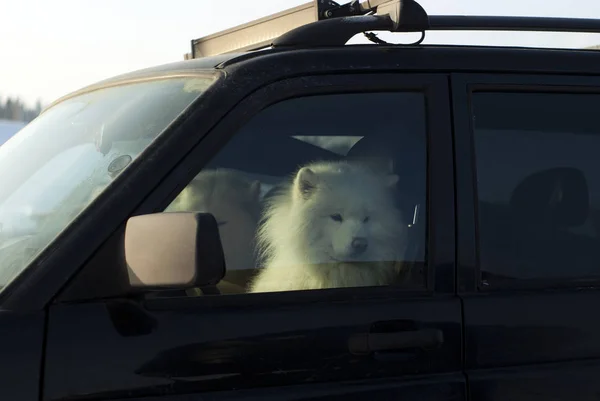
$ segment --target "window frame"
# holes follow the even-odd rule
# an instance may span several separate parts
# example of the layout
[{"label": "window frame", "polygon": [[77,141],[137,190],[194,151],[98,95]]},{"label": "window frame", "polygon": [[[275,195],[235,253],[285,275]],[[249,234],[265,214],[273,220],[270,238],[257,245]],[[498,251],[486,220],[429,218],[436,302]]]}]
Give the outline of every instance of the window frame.
[{"label": "window frame", "polygon": [[[211,305],[240,305],[239,297],[243,296],[244,304],[257,305],[274,301],[278,304],[287,303],[312,302],[323,299],[343,301],[352,298],[399,298],[431,296],[435,293],[455,294],[454,197],[454,187],[449,92],[447,74],[365,73],[359,74],[312,75],[285,79],[266,85],[250,95],[239,104],[195,146],[169,175],[146,199],[133,215],[162,212],[222,147],[226,145],[236,132],[260,111],[276,103],[298,97],[345,93],[422,91],[426,97],[427,167],[427,288],[411,290],[389,287],[351,288],[281,293],[264,293],[192,298],[194,303],[199,302]],[[145,301],[160,309],[189,302],[190,298],[158,298]]]},{"label": "window frame", "polygon": [[491,283],[483,285],[479,255],[479,230],[477,172],[477,162],[475,158],[474,145],[475,134],[472,122],[472,108],[471,95],[475,92],[491,91],[498,92],[591,94],[600,94],[600,76],[546,75],[518,74],[452,73],[451,80],[454,126],[454,143],[456,167],[457,215],[457,288],[459,293],[511,291],[595,288],[600,287],[600,270],[597,278],[581,277],[550,279],[539,278],[518,280],[514,283]]}]

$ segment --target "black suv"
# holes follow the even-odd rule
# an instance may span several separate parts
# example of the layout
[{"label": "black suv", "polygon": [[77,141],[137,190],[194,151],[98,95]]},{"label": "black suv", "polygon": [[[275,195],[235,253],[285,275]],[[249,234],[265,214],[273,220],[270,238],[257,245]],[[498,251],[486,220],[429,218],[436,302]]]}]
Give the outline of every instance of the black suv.
[{"label": "black suv", "polygon": [[[77,91],[57,101],[0,148],[0,356],[0,399],[9,401],[110,400],[373,400],[501,401],[597,400],[600,393],[600,326],[591,313],[600,303],[600,53],[592,49],[570,50],[471,46],[395,45],[384,43],[370,31],[425,32],[432,30],[498,30],[600,32],[600,20],[544,18],[430,16],[413,0],[337,3],[316,0],[306,6],[192,43],[191,59],[123,75]],[[360,160],[391,168],[398,177],[395,201],[405,219],[404,256],[396,284],[251,293],[246,288],[261,264],[254,247],[265,203],[302,166],[315,161]],[[365,32],[377,44],[343,46],[352,36]],[[279,29],[268,49],[254,51],[257,44]],[[248,186],[232,187],[225,179],[234,175]],[[235,41],[254,49],[230,52]],[[207,181],[207,171],[223,181]]]}]

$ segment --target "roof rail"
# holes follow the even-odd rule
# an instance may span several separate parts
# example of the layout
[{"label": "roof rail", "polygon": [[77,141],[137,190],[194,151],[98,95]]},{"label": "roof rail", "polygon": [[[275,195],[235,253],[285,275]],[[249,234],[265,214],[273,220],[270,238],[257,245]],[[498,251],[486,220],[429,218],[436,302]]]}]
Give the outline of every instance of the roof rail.
[{"label": "roof rail", "polygon": [[[422,32],[422,37],[416,44],[421,43],[427,30],[539,31],[600,33],[600,19],[496,16],[464,16],[456,15],[428,16],[425,10],[414,0],[354,0],[342,5],[330,0],[313,0],[300,6],[192,41],[192,52],[185,55],[185,59],[209,56],[237,51],[241,52],[260,49],[271,46],[275,48],[337,46],[343,45],[357,34],[372,31],[407,32]],[[385,43],[372,35],[366,35],[371,40],[377,43]]]},{"label": "roof rail", "polygon": [[196,58],[215,55],[237,51],[257,50],[269,46],[274,39],[291,29],[319,20],[319,11],[323,12],[331,6],[329,1],[319,0],[313,0],[302,5],[241,25],[204,37],[191,41],[191,58]]},{"label": "roof rail", "polygon": [[[282,35],[273,41],[272,46],[276,48],[293,46],[304,47],[329,46],[338,46],[344,44],[357,34],[370,31],[411,32],[423,32],[422,38],[417,42],[418,45],[424,38],[424,32],[431,28],[430,18],[420,4],[413,0],[368,0],[362,3],[355,1],[334,10],[330,13],[326,13],[327,20],[314,22],[294,29]],[[368,36],[372,41],[374,36]]]},{"label": "roof rail", "polygon": [[395,3],[415,3],[411,0],[362,0],[353,0],[347,4],[341,5],[331,0],[313,0],[302,5],[241,25],[204,37],[192,40],[191,45],[192,52],[184,55],[184,59],[210,56],[232,52],[242,52],[269,47],[276,38],[291,30],[308,24],[326,19],[356,15],[363,15],[380,8],[389,7]]},{"label": "roof rail", "polygon": [[[297,47],[340,46],[346,43],[355,35],[369,31],[409,32],[422,32],[422,38],[414,44],[420,44],[425,36],[425,32],[430,30],[447,31],[532,31],[600,33],[600,19],[580,18],[536,17],[492,16],[470,16],[450,15],[428,16],[423,8],[413,0],[396,0],[388,3],[394,3],[395,8],[387,7],[383,13],[377,8],[377,15],[359,16],[351,17],[352,24],[349,19],[334,19],[313,23],[291,30],[273,41],[272,46],[276,48],[289,47]],[[373,36],[366,35],[371,40],[381,44],[382,40],[374,40]]]}]

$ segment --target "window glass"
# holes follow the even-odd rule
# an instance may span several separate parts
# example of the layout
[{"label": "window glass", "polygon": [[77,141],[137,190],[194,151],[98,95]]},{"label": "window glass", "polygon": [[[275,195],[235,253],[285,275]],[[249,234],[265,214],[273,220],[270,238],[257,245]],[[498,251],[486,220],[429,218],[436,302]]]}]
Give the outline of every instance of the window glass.
[{"label": "window glass", "polygon": [[190,76],[142,81],[101,88],[67,98],[48,109],[0,146],[0,221],[0,290],[25,270],[36,256],[42,251],[123,171],[195,100],[216,80],[212,78]]},{"label": "window glass", "polygon": [[600,178],[600,157],[600,127],[597,109],[600,95],[592,94],[545,93],[474,93],[472,97],[475,152],[476,156],[479,228],[479,253],[483,284],[489,285],[498,280],[507,281],[531,279],[585,279],[600,276]]},{"label": "window glass", "polygon": [[[400,93],[370,93],[310,96],[283,101],[269,107],[258,114],[234,136],[167,208],[166,212],[183,211],[209,212],[216,216],[225,253],[227,273],[218,286],[221,293],[270,292],[390,285],[423,286],[426,257],[426,110],[424,94],[416,92]],[[375,118],[365,117],[354,110],[374,110]]]}]

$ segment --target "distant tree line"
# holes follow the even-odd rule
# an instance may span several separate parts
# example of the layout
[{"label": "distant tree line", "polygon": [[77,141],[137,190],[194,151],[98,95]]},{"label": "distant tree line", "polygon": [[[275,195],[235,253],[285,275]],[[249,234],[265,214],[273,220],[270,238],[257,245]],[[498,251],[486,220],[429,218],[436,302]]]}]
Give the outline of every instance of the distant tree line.
[{"label": "distant tree line", "polygon": [[43,107],[40,100],[38,100],[33,108],[26,106],[22,100],[17,98],[8,97],[4,99],[0,97],[0,119],[29,122],[39,115]]}]

